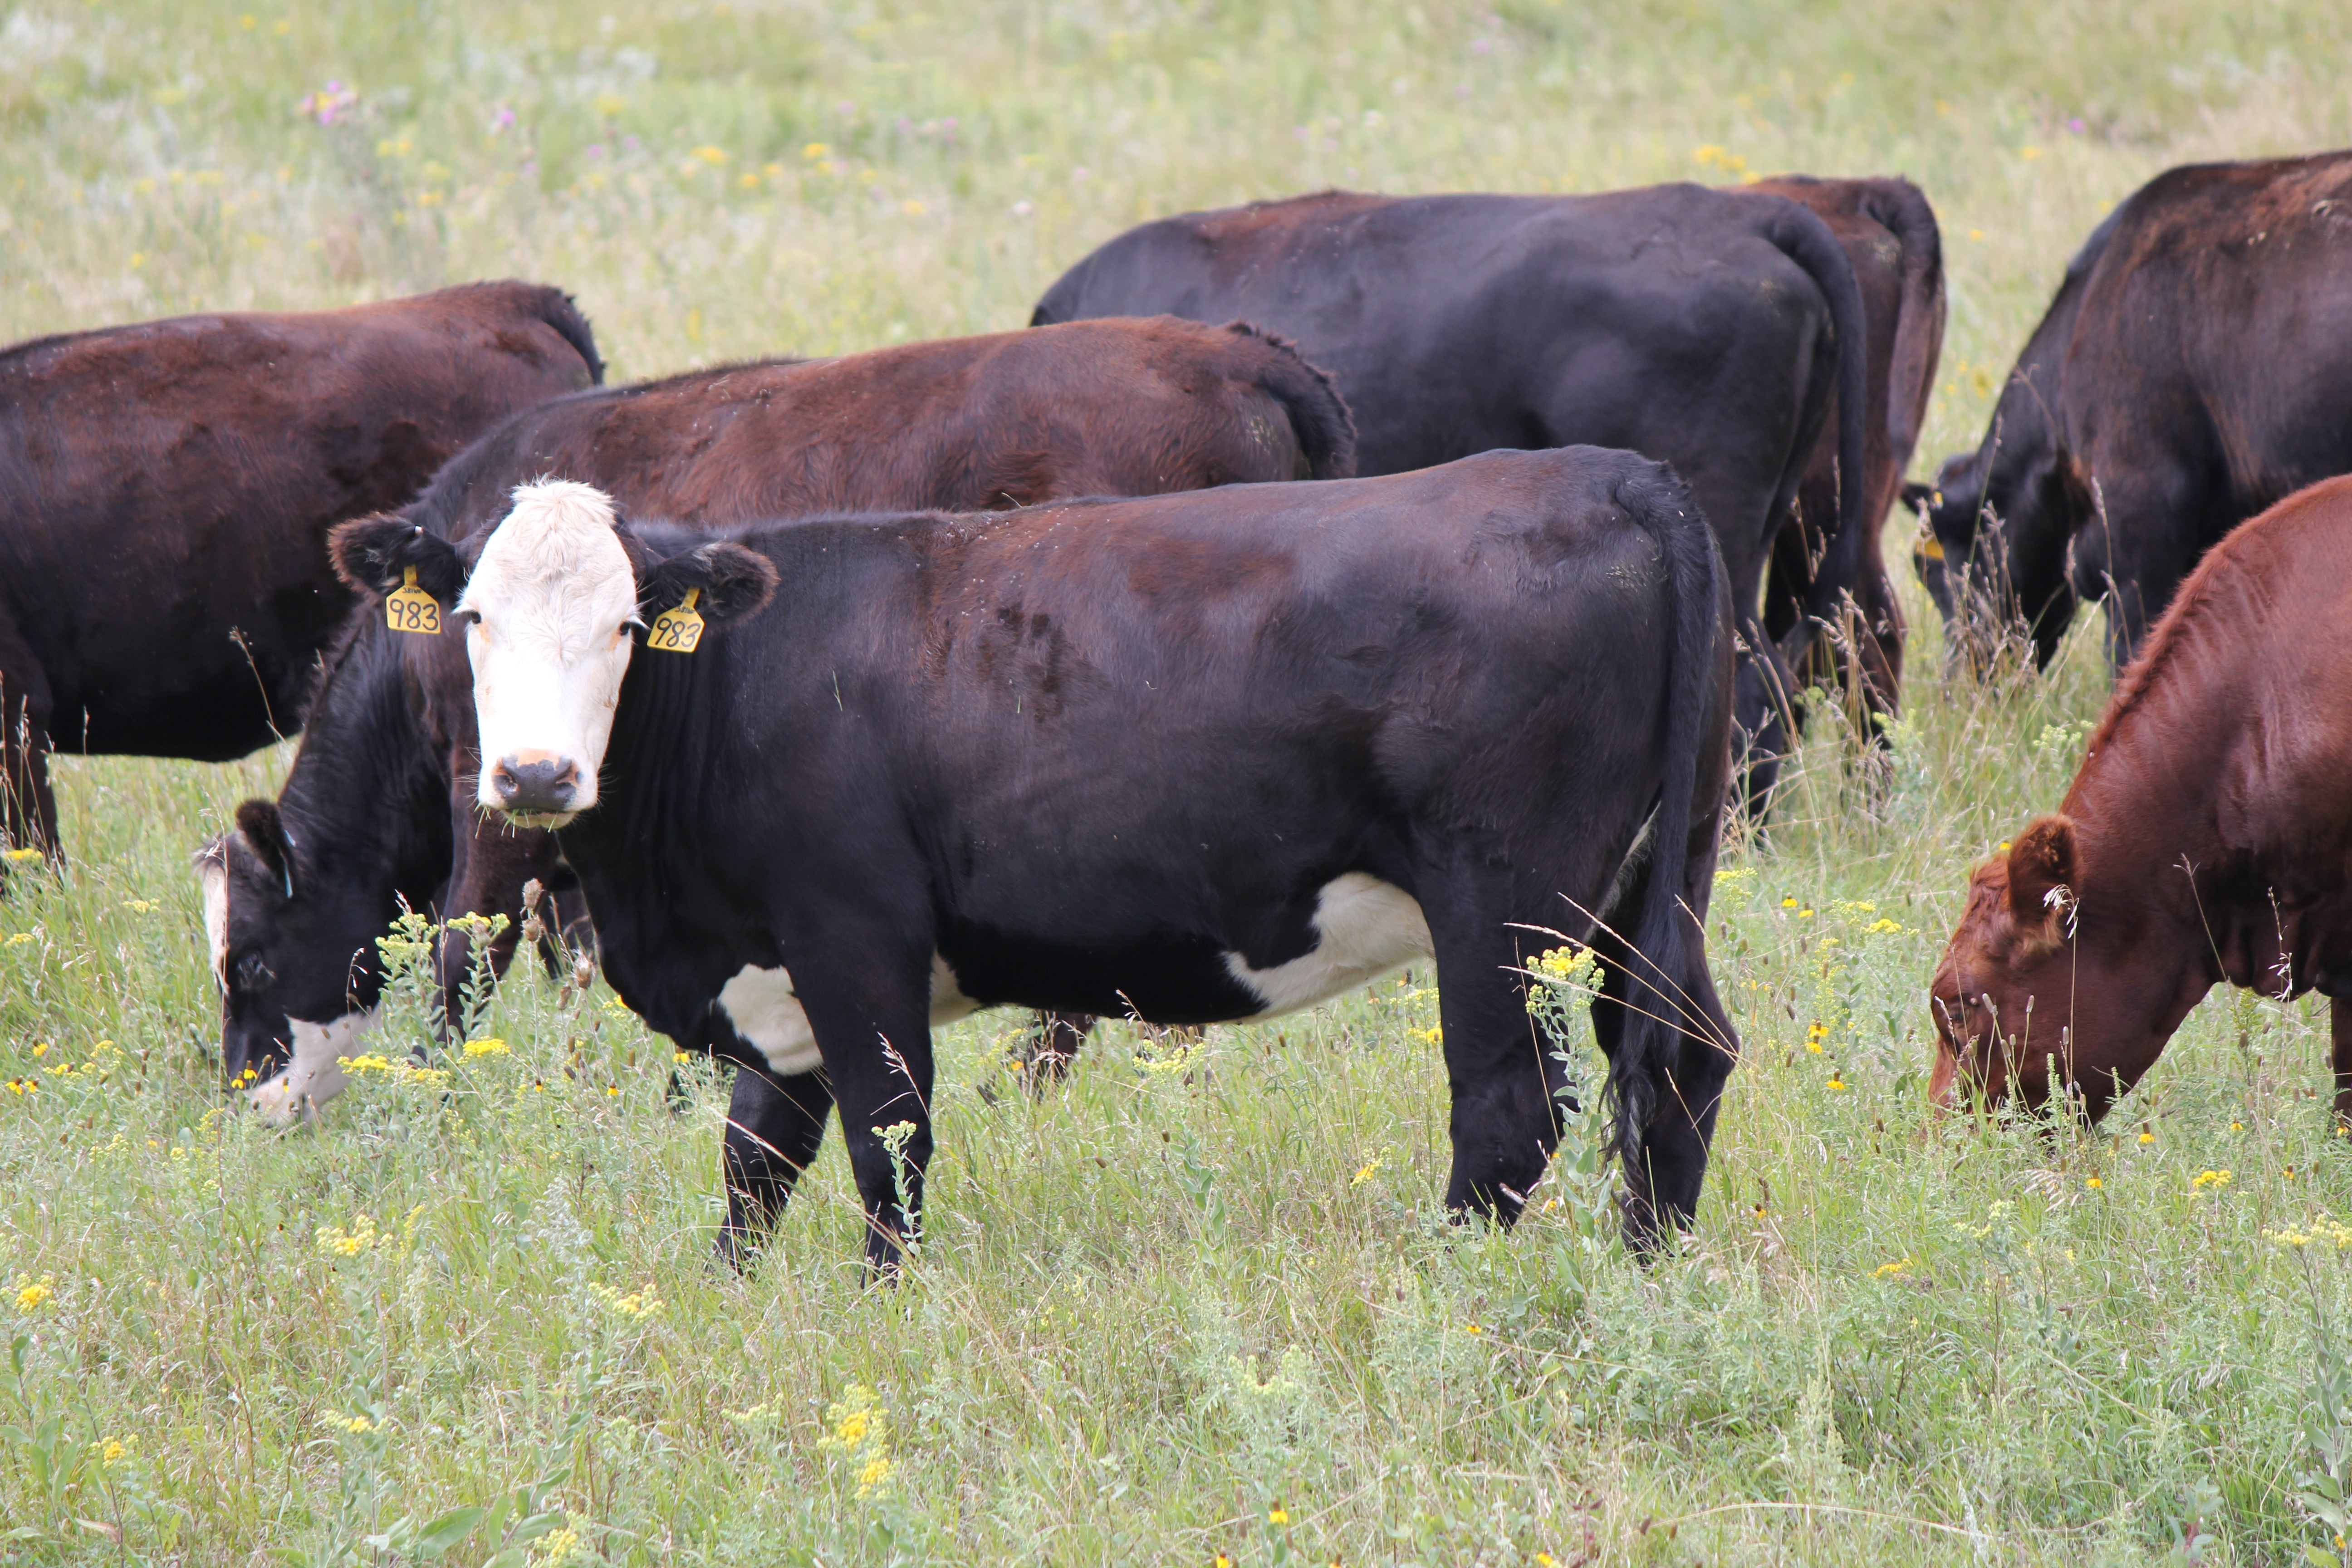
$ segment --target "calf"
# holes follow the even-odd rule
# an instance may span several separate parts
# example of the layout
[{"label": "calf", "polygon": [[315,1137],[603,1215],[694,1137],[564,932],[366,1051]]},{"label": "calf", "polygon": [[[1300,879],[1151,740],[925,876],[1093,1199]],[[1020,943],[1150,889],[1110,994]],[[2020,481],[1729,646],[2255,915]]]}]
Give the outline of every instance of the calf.
[{"label": "calf", "polygon": [[1403,472],[1484,450],[1588,444],[1630,448],[1675,465],[1716,530],[1749,658],[1742,659],[1738,722],[1752,756],[1748,796],[1760,806],[1777,775],[1792,681],[1785,656],[1804,652],[1819,622],[1840,614],[1860,563],[1867,492],[1859,481],[1841,488],[1840,521],[1782,650],[1755,620],[1762,576],[1834,401],[1840,474],[1865,473],[1866,325],[1852,265],[1819,216],[1787,198],[1675,185],[1569,197],[1471,195],[1396,198],[1335,192],[1160,219],[1118,236],[1078,262],[1043,295],[1034,322],[1166,310],[1210,321],[1242,315],[1286,334],[1334,375],[1358,422],[1360,472]]},{"label": "calf", "polygon": [[2284,999],[2311,989],[2331,997],[2337,1117],[2352,1121],[2352,806],[2344,787],[2352,749],[2352,586],[2343,564],[2352,529],[2352,478],[2336,478],[2300,492],[2230,534],[2193,572],[2112,698],[2058,813],[2039,817],[1971,875],[1965,912],[1932,982],[1930,1004],[1938,1037],[1931,1096],[1948,1106],[1968,1088],[1997,1102],[2014,1091],[2036,1104],[2061,1084],[2094,1121],[2142,1076],[2190,1009],[2221,980]]},{"label": "calf", "polygon": [[507,415],[601,380],[602,367],[587,322],[559,290],[512,281],[469,285],[400,300],[315,313],[195,316],[36,340],[0,352],[0,793],[6,841],[58,854],[57,820],[45,761],[50,748],[223,761],[298,730],[318,655],[353,605],[328,562],[324,534],[333,523],[403,503],[454,453]]},{"label": "calf", "polygon": [[[1128,1014],[1170,1025],[1266,1017],[1306,1006],[1424,954],[1436,958],[1453,1109],[1450,1206],[1511,1220],[1554,1149],[1562,1068],[1530,1026],[1522,967],[1549,928],[1598,945],[1609,971],[1595,1027],[1612,1059],[1629,1232],[1639,1246],[1691,1214],[1735,1041],[1705,966],[1703,924],[1727,772],[1731,665],[1727,589],[1707,526],[1671,471],[1628,453],[1496,453],[1391,479],[1053,505],[1002,516],[812,522],[701,543],[639,538],[587,486],[529,486],[470,563],[445,541],[385,521],[350,524],[335,545],[347,573],[386,591],[412,569],[467,623],[487,806],[556,831],[595,917],[607,973],[630,1006],[677,1043],[746,1060],[726,1135],[727,1252],[737,1256],[773,1221],[838,1100],[876,1268],[889,1267],[921,1201],[936,1021],[997,1004]],[[708,626],[692,652],[674,651],[679,615]]]},{"label": "calf", "polygon": [[2081,603],[2105,601],[2109,660],[2120,670],[2199,558],[2240,522],[2304,486],[2352,468],[2352,152],[2304,158],[2183,167],[2161,174],[2119,206],[2088,238],[2010,375],[1979,449],[1948,458],[1935,485],[1906,488],[1926,523],[1916,563],[1960,651],[1984,654],[1987,631],[2022,625],[2040,667],[2049,663]]},{"label": "calf", "polygon": [[[1352,471],[1353,427],[1329,382],[1287,346],[1250,328],[1165,320],[1112,321],[910,345],[830,361],[740,365],[557,400],[509,420],[449,464],[403,516],[403,526],[457,541],[497,521],[517,485],[548,475],[595,483],[637,511],[720,527],[844,509],[982,509],[1063,495],[1184,489],[1230,482],[1344,475]],[[278,802],[247,802],[237,825],[198,856],[224,996],[224,1070],[273,1116],[289,1116],[332,1097],[341,1082],[332,1065],[375,1002],[380,978],[373,942],[404,905],[446,914],[515,913],[530,879],[555,887],[566,875],[547,835],[478,816],[470,671],[457,637],[394,634],[373,610],[352,627],[313,706],[318,736],[299,752]],[[467,936],[452,931],[440,958],[452,1017],[471,957]],[[1075,1048],[1082,1020],[1057,1021],[1045,1045],[1057,1056]],[[509,929],[489,957],[502,970],[515,943]]]}]

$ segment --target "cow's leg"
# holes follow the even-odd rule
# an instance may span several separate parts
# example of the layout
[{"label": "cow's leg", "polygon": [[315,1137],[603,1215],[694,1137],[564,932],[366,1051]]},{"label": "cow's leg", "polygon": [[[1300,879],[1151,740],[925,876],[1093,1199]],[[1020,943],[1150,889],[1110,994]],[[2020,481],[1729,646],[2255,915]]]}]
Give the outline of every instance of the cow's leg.
[{"label": "cow's leg", "polygon": [[722,1145],[722,1176],[728,1213],[716,1247],[719,1259],[739,1269],[748,1266],[772,1231],[802,1173],[820,1151],[832,1099],[821,1074],[812,1072],[777,1078],[751,1065],[738,1065]]},{"label": "cow's leg", "polygon": [[2352,1128],[2352,998],[2331,998],[2330,1006],[2332,1066],[2335,1081],[2335,1105],[2336,1123],[2339,1128]]},{"label": "cow's leg", "polygon": [[[38,848],[52,861],[61,857],[55,802],[46,768],[54,700],[43,668],[4,610],[0,610],[0,826],[5,826],[7,847]],[[5,887],[5,870],[0,868],[0,887]]]},{"label": "cow's leg", "polygon": [[1035,1015],[1031,1030],[1020,1047],[1025,1084],[1033,1094],[1043,1093],[1049,1085],[1063,1080],[1097,1021],[1093,1016],[1080,1013],[1044,1012]]},{"label": "cow's leg", "polygon": [[[2119,673],[2133,658],[2207,546],[2237,521],[2235,514],[2214,515],[2218,503],[2197,450],[2167,450],[2136,435],[2130,439],[2103,444],[2096,500],[2100,514],[2077,536],[2069,556],[2073,584],[2083,597],[2105,595],[2107,649],[2112,668]],[[2107,452],[2127,447],[2134,460],[2127,466],[2115,466]]]},{"label": "cow's leg", "polygon": [[1795,677],[1780,647],[1766,637],[1760,624],[1749,618],[1739,633],[1746,647],[1737,666],[1732,745],[1735,757],[1746,770],[1745,798],[1750,819],[1760,823],[1767,815],[1782,759],[1791,744],[1794,728],[1802,723],[1802,713],[1796,704]]},{"label": "cow's leg", "polygon": [[1446,1206],[1457,1215],[1480,1215],[1512,1224],[1559,1145],[1560,1110],[1553,1097],[1565,1082],[1565,1066],[1551,1058],[1526,1007],[1522,934],[1510,927],[1504,876],[1483,871],[1456,879],[1456,891],[1423,899],[1439,972],[1441,1035],[1451,1098],[1450,1134],[1454,1161],[1446,1193]]},{"label": "cow's leg", "polygon": [[844,1134],[867,1224],[866,1258],[878,1276],[896,1273],[903,1240],[919,1233],[924,1173],[933,1147],[929,1109],[935,1078],[929,1015],[932,956],[929,945],[888,958],[883,942],[858,943],[838,924],[828,932],[828,952],[861,954],[851,965],[803,961],[793,963],[802,1005],[817,1041],[842,1118]]},{"label": "cow's leg", "polygon": [[[1656,984],[1669,1001],[1666,1059],[1648,1062],[1643,1079],[1647,1110],[1637,1141],[1625,1139],[1636,1151],[1623,1171],[1622,1215],[1628,1245],[1639,1254],[1654,1250],[1667,1226],[1687,1226],[1696,1213],[1725,1081],[1736,1058],[1736,1037],[1702,962]],[[1605,931],[1595,932],[1594,946],[1604,970],[1604,981],[1591,1010],[1596,1039],[1615,1069],[1621,1059],[1630,1016],[1628,998],[1632,968],[1645,962],[1630,954],[1622,939]]]}]

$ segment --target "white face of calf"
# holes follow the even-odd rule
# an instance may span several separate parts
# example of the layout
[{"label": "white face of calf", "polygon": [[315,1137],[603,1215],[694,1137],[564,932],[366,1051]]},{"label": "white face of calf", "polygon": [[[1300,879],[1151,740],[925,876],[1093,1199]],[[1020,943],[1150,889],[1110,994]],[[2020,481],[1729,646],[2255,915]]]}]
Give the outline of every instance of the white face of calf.
[{"label": "white face of calf", "polygon": [[531,826],[557,826],[597,803],[597,777],[632,647],[629,627],[636,622],[635,574],[618,538],[610,498],[591,487],[567,480],[519,486],[512,509],[489,537],[456,609],[471,622],[467,632],[483,763],[477,793],[479,803]]}]

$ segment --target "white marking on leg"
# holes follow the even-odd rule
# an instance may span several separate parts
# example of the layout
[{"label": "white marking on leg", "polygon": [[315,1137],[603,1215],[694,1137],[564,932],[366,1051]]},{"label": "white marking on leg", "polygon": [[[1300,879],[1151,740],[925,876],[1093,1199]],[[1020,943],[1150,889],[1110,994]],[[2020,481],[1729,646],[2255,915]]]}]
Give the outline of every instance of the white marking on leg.
[{"label": "white marking on leg", "polygon": [[343,1091],[349,1080],[339,1061],[360,1055],[362,1045],[380,1022],[373,1009],[347,1015],[324,1025],[289,1017],[293,1038],[293,1059],[284,1073],[247,1090],[249,1102],[272,1124],[283,1126],[306,1118]]},{"label": "white marking on leg", "polygon": [[[722,988],[716,1002],[740,1036],[761,1052],[772,1075],[782,1077],[814,1071],[823,1059],[786,967],[761,967],[746,963]],[[940,956],[934,954],[929,1021],[935,1027],[975,1012],[979,1005],[961,993],[954,973]]]},{"label": "white marking on leg", "polygon": [[229,892],[227,873],[225,863],[207,858],[199,863],[203,910],[213,973],[218,987],[225,993],[227,988],[226,961],[229,941]]},{"label": "white marking on leg", "polygon": [[1318,937],[1316,948],[1300,957],[1265,970],[1255,970],[1240,952],[1227,952],[1225,962],[1230,975],[1258,994],[1265,1005],[1254,1017],[1266,1018],[1307,1007],[1433,952],[1430,931],[1419,903],[1402,889],[1368,874],[1349,871],[1320,889],[1313,922]]}]

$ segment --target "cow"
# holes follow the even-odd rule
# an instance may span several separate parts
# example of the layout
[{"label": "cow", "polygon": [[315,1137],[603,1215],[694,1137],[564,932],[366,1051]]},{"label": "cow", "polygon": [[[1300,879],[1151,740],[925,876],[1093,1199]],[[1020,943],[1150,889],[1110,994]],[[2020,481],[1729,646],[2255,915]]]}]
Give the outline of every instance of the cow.
[{"label": "cow", "polygon": [[507,415],[603,380],[590,324],[556,289],[504,280],[319,313],[199,315],[34,340],[0,352],[0,789],[7,843],[60,855],[46,758],[50,749],[228,761],[297,731],[318,656],[354,603],[326,557],[331,525],[404,503],[446,460]]},{"label": "cow", "polygon": [[2198,564],[2114,692],[2058,812],[2038,817],[1970,875],[1965,910],[1931,983],[1930,1007],[1937,1034],[1930,1097],[1948,1108],[1967,1094],[2039,1104],[2057,1091],[2094,1122],[2139,1079],[2192,1007],[2220,981],[2283,999],[2311,990],[2330,996],[2336,1118],[2352,1126],[2352,801],[2343,788],[2352,748],[2352,578],[2345,565],[2352,528],[2352,477],[2336,477],[2299,492],[2232,532]]},{"label": "cow", "polygon": [[[1346,475],[1353,469],[1353,425],[1328,380],[1283,342],[1240,323],[1214,328],[1168,319],[1098,322],[897,347],[829,361],[749,363],[562,398],[511,418],[452,461],[401,515],[403,526],[456,542],[497,522],[519,484],[550,475],[595,483],[637,512],[722,528],[833,510],[925,509],[976,510],[1055,497]],[[457,637],[396,634],[371,609],[349,628],[312,704],[315,736],[298,752],[278,801],[251,801],[197,857],[215,971],[223,989],[223,1072],[271,1118],[289,1119],[332,1098],[343,1082],[335,1063],[370,1025],[382,978],[373,942],[404,906],[452,916],[517,913],[530,881],[561,889],[568,877],[548,835],[482,818],[473,805],[477,773],[468,663]],[[446,935],[439,962],[450,1021],[460,1021],[472,945],[462,927]],[[1047,1066],[1075,1050],[1084,1020],[1055,1019],[1040,1043]],[[518,936],[511,927],[492,942],[488,963],[502,971]]]},{"label": "cow", "polygon": [[[1947,317],[1939,225],[1918,187],[1901,178],[1832,180],[1781,174],[1739,189],[1800,201],[1822,216],[1846,253],[1861,293],[1867,331],[1868,400],[1864,476],[1864,520],[1852,586],[1853,606],[1834,639],[1817,639],[1794,672],[1800,685],[1845,688],[1849,649],[1851,682],[1867,712],[1882,720],[1898,712],[1906,623],[1884,560],[1881,535],[1910,464],[1932,393]],[[1827,430],[1816,445],[1801,485],[1794,517],[1775,537],[1765,593],[1764,628],[1776,644],[1790,641],[1816,593],[1816,563],[1827,556],[1839,513],[1837,450]]]},{"label": "cow", "polygon": [[1731,636],[1727,580],[1706,523],[1669,468],[1625,452],[1495,452],[1400,477],[1052,504],[994,517],[922,515],[808,523],[714,539],[620,527],[608,499],[584,485],[530,485],[471,557],[437,536],[363,520],[336,536],[342,569],[384,593],[412,571],[467,625],[485,807],[554,831],[594,916],[606,973],[630,1008],[680,1046],[743,1060],[724,1141],[725,1256],[740,1260],[768,1230],[839,1102],[874,1269],[890,1269],[922,1199],[935,1022],[1000,1004],[1125,1015],[1164,1025],[1268,1017],[1306,1006],[1423,956],[1437,963],[1454,1161],[1445,1199],[1454,1212],[1514,1219],[1556,1145],[1563,1066],[1532,1030],[1524,967],[1554,931],[1597,946],[1607,970],[1595,1030],[1610,1056],[1628,1236],[1645,1247],[1691,1215],[1736,1041],[1706,968],[1703,923],[1730,767]]},{"label": "cow", "polygon": [[1358,422],[1360,472],[1386,475],[1488,450],[1583,443],[1632,449],[1675,466],[1717,532],[1748,658],[1742,659],[1738,723],[1750,759],[1747,798],[1760,812],[1777,778],[1794,681],[1787,657],[1807,651],[1815,627],[1840,614],[1860,562],[1867,493],[1860,482],[1842,487],[1838,526],[1785,650],[1773,643],[1756,618],[1763,574],[1834,402],[1841,474],[1865,472],[1866,326],[1852,266],[1827,225],[1791,200],[1679,184],[1579,196],[1461,195],[1398,198],[1337,191],[1155,220],[1116,237],[1076,263],[1044,293],[1034,323],[1163,310],[1210,321],[1242,315],[1286,334],[1334,375]]},{"label": "cow", "polygon": [[2105,601],[2110,668],[2122,670],[2196,561],[2241,521],[2319,479],[2352,469],[2352,152],[2300,158],[2187,166],[2158,175],[2100,224],[2078,254],[2006,382],[1979,448],[1947,458],[1934,485],[1906,487],[1924,522],[1915,561],[1962,655],[1982,660],[1989,634],[2021,625],[2037,667],[2047,667],[2082,603]]}]

